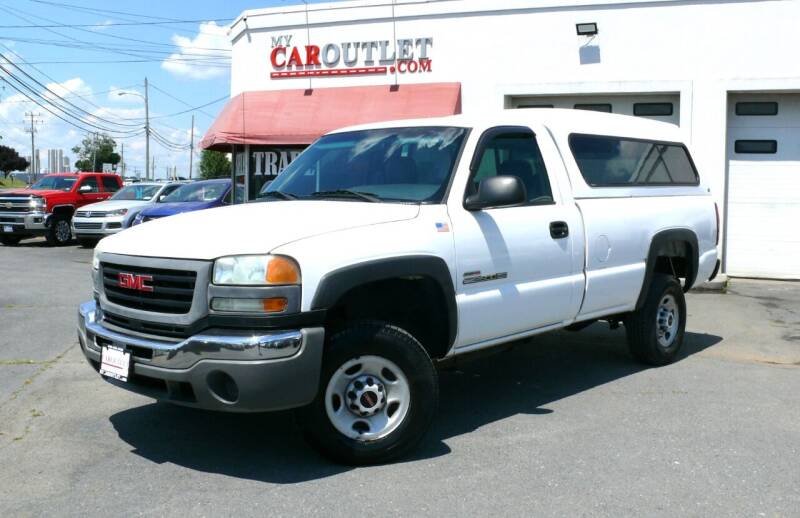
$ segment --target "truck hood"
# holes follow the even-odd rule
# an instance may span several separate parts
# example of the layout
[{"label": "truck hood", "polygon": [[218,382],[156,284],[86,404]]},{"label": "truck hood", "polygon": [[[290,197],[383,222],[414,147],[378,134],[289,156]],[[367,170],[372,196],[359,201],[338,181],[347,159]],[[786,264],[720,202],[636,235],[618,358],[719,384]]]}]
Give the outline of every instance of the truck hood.
[{"label": "truck hood", "polygon": [[98,202],[80,207],[79,211],[110,211],[125,208],[132,208],[150,204],[152,201],[136,200],[106,200],[108,201]]},{"label": "truck hood", "polygon": [[275,201],[229,206],[182,214],[141,224],[102,240],[96,248],[101,252],[128,255],[188,259],[211,260],[224,256],[246,254],[265,254],[286,243],[321,234],[358,227],[411,219],[418,215],[420,206],[408,204],[371,203],[351,201]]},{"label": "truck hood", "polygon": [[220,203],[217,199],[212,201],[192,202],[159,203],[143,211],[143,214],[150,217],[162,217],[169,216],[181,213],[201,210],[216,206]]}]

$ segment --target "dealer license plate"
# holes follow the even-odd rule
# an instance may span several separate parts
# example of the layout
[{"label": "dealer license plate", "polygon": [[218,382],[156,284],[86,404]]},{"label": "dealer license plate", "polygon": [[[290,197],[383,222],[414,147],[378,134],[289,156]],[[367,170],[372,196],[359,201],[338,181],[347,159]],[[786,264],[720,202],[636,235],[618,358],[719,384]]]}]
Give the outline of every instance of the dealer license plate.
[{"label": "dealer license plate", "polygon": [[13,227],[9,225],[4,225],[3,228],[3,232],[10,233],[14,232],[13,231]]},{"label": "dealer license plate", "polygon": [[120,348],[112,346],[103,346],[102,351],[100,374],[106,376],[122,381],[127,381],[128,379],[130,364],[130,353]]}]

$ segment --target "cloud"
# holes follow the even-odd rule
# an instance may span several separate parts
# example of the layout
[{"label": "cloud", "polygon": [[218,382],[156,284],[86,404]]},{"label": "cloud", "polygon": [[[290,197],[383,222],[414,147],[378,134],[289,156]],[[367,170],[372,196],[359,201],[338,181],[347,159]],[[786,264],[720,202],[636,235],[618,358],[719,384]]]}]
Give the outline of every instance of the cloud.
[{"label": "cloud", "polygon": [[[39,150],[40,164],[43,169],[47,167],[47,149],[62,149],[73,166],[76,158],[70,148],[79,144],[87,133],[61,120],[17,93],[10,93],[8,87],[0,101],[0,144],[12,147],[23,156],[29,156],[31,143],[29,129],[31,120],[24,114],[32,112],[36,114],[36,146]],[[132,99],[133,103],[120,105],[116,98],[96,95],[91,87],[82,78],[73,78],[62,82],[46,84],[49,89],[96,116],[115,121],[137,125],[144,119],[144,107],[140,98],[133,96],[119,96],[120,99]],[[164,177],[168,166],[177,166],[179,175],[188,176],[189,152],[164,149],[155,139],[151,139],[151,155],[155,161],[155,173],[157,178]],[[124,156],[127,167],[126,174],[133,175],[137,173],[144,176],[145,150],[145,139],[143,135],[130,138],[116,138],[118,153],[124,143]],[[188,121],[164,120],[155,119],[153,126],[159,133],[172,142],[182,145],[188,144],[190,131]],[[195,127],[195,147],[203,132],[205,127]],[[199,150],[195,149],[194,167],[197,174]],[[43,93],[46,97],[55,98],[54,94]],[[159,112],[151,112],[151,115],[158,116]]]},{"label": "cloud", "polygon": [[195,38],[173,35],[172,41],[181,50],[172,54],[161,63],[162,68],[176,75],[196,79],[206,79],[223,76],[228,72],[230,60],[230,43],[227,35],[228,29],[211,21],[200,24],[198,33]]},{"label": "cloud", "polygon": [[89,29],[98,32],[104,31],[110,28],[113,23],[113,21],[108,19],[104,21],[99,23]]}]

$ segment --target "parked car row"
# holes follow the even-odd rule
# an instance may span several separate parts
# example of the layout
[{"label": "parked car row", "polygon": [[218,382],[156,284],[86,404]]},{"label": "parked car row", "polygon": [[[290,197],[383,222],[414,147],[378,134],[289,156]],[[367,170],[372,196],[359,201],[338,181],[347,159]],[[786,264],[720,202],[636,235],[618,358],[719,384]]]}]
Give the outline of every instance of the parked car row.
[{"label": "parked car row", "polygon": [[85,172],[47,175],[28,188],[0,192],[0,243],[7,246],[17,245],[22,239],[44,236],[49,244],[59,246],[68,243],[74,236],[82,246],[93,246],[99,239],[143,222],[175,214],[225,205],[232,202],[231,181],[227,179],[196,181],[140,182],[124,186],[121,178],[117,174]]}]

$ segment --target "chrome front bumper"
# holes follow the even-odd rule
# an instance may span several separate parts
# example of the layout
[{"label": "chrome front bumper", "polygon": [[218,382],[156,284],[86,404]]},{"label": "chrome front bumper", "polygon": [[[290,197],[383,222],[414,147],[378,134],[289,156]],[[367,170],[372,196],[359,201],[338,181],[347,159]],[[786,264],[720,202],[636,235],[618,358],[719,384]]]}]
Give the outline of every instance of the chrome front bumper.
[{"label": "chrome front bumper", "polygon": [[36,231],[43,231],[47,229],[47,221],[51,214],[40,212],[24,212],[20,213],[4,212],[0,214],[0,231],[5,226],[11,226],[15,232]]},{"label": "chrome front bumper", "polygon": [[128,382],[106,379],[110,383],[137,393],[183,405],[216,410],[247,412],[275,410],[302,406],[311,402],[316,395],[321,364],[324,330],[320,327],[254,333],[248,330],[211,329],[178,342],[146,338],[107,327],[100,321],[96,302],[81,304],[78,314],[78,334],[83,354],[98,371],[103,345],[112,345],[131,352],[131,374]]}]

